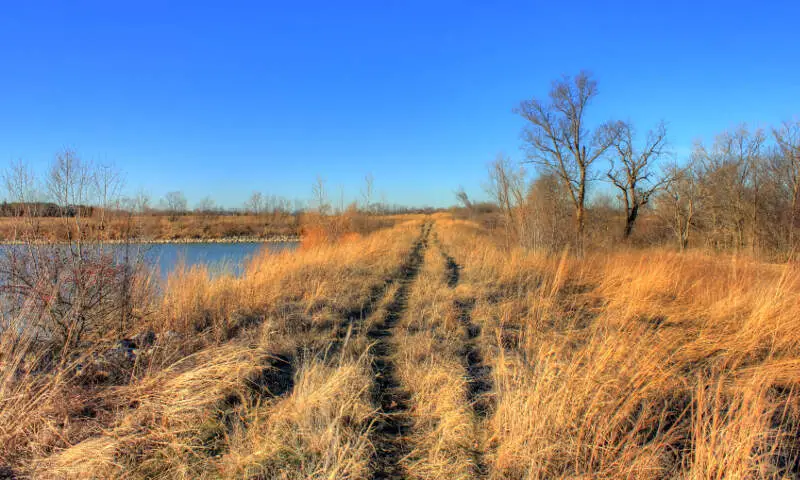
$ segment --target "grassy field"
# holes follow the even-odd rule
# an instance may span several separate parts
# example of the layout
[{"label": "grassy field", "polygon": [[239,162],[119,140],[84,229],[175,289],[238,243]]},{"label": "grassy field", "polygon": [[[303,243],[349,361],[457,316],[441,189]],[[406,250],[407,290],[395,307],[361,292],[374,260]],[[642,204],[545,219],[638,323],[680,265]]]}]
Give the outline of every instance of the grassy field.
[{"label": "grassy field", "polygon": [[4,336],[0,342],[0,475],[40,478],[240,478],[244,479],[479,478],[503,479],[566,478],[796,478],[800,473],[798,433],[800,406],[795,389],[800,383],[800,272],[795,265],[770,265],[739,257],[653,250],[552,257],[503,246],[477,224],[440,214],[414,217],[368,235],[348,235],[336,244],[306,242],[296,253],[263,254],[250,262],[243,277],[211,277],[201,266],[171,274],[164,294],[145,307],[150,313],[132,334],[153,333],[136,347],[134,360],[118,371],[87,370],[87,355],[66,357],[50,372],[28,370],[37,354],[34,338]]}]

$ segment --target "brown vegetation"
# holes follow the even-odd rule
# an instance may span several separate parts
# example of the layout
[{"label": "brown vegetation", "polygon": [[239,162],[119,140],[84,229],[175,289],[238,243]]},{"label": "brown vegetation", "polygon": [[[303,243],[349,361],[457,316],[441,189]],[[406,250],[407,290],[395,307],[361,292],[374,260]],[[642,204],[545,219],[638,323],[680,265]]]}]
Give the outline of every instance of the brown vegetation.
[{"label": "brown vegetation", "polygon": [[[84,219],[85,229],[83,233],[86,239],[102,239],[106,241],[140,240],[145,241],[200,240],[230,239],[240,237],[255,239],[266,239],[298,236],[300,232],[300,217],[287,215],[279,217],[247,215],[183,215],[171,220],[169,216],[157,215],[134,215],[120,214],[108,215],[101,224],[100,214]],[[65,241],[69,238],[75,238],[77,233],[74,225],[65,225],[61,218],[44,217],[35,220],[42,241]],[[13,241],[19,239],[19,219],[11,217],[0,217],[0,241]]]},{"label": "brown vegetation", "polygon": [[798,355],[795,323],[800,274],[794,265],[763,264],[749,258],[658,250],[554,256],[501,245],[480,225],[440,214],[426,220],[410,218],[401,224],[337,244],[323,242],[292,252],[262,255],[252,260],[243,276],[211,276],[201,266],[172,273],[162,297],[151,300],[147,315],[123,335],[138,342],[130,364],[115,363],[119,375],[90,368],[90,350],[103,355],[114,345],[97,338],[90,349],[78,345],[45,371],[32,367],[47,350],[17,322],[19,335],[4,334],[0,352],[0,459],[17,474],[45,478],[356,478],[578,478],[783,478],[798,475],[800,411],[796,396]]}]

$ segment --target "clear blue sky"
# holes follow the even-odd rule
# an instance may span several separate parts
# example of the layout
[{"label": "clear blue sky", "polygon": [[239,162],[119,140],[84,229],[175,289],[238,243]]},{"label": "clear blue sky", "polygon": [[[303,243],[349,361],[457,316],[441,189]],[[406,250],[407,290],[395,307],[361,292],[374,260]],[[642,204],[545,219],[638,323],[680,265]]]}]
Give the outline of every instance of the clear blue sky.
[{"label": "clear blue sky", "polygon": [[478,197],[487,164],[501,150],[518,161],[521,120],[510,112],[522,98],[545,95],[553,78],[585,68],[595,72],[601,92],[592,111],[592,119],[630,118],[643,130],[662,119],[669,122],[672,142],[679,154],[687,152],[695,138],[710,139],[717,132],[743,122],[762,127],[800,113],[800,2],[688,2],[396,1],[361,2],[169,2],[165,1],[5,2],[0,19],[0,161],[23,159],[40,169],[64,146],[74,147],[85,159],[115,163],[125,171],[130,191],[143,187],[156,198],[171,190],[183,190],[192,204],[208,193],[227,207],[241,204],[253,189],[307,200],[315,176],[325,177],[332,192],[343,186],[350,197],[357,194],[363,175],[373,173],[377,189],[392,203],[441,206],[453,203],[453,192],[459,184]]}]

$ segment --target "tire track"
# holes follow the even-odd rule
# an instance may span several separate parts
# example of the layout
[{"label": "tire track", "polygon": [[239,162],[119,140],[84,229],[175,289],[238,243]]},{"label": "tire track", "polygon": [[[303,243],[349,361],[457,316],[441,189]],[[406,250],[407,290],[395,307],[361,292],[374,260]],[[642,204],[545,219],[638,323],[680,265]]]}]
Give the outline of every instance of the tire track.
[{"label": "tire track", "polygon": [[408,265],[418,245],[422,240],[422,236],[413,243],[412,252],[409,256],[398,268],[396,272],[371,287],[366,299],[361,305],[342,314],[342,319],[336,326],[334,330],[334,338],[326,350],[326,356],[331,357],[338,353],[351,336],[358,335],[367,319],[373,315],[384,301],[392,286],[407,275]]},{"label": "tire track", "polygon": [[417,276],[423,262],[425,249],[427,248],[430,224],[425,223],[422,228],[422,232],[402,270],[402,274],[398,277],[399,286],[391,303],[387,306],[385,317],[368,332],[368,338],[374,342],[371,349],[374,359],[372,367],[374,376],[373,401],[378,408],[378,414],[374,425],[372,441],[375,449],[373,479],[398,479],[406,477],[399,462],[407,453],[409,449],[405,442],[405,438],[411,426],[411,421],[408,415],[409,393],[402,388],[396,376],[396,367],[392,356],[396,348],[392,340],[395,327],[407,306],[407,299],[410,288]]},{"label": "tire track", "polygon": [[[475,304],[475,298],[455,299],[454,304],[458,319],[464,329],[465,341],[461,351],[468,382],[467,399],[477,419],[482,422],[492,410],[491,400],[487,394],[493,390],[492,373],[492,367],[484,362],[478,340],[481,333],[481,327],[472,321],[472,314]],[[447,254],[440,242],[436,242],[445,261],[447,274],[446,279],[449,288],[454,288],[459,284],[461,267],[454,258]],[[487,477],[489,473],[488,468],[484,460],[484,452],[477,448],[473,451],[476,477]]]}]

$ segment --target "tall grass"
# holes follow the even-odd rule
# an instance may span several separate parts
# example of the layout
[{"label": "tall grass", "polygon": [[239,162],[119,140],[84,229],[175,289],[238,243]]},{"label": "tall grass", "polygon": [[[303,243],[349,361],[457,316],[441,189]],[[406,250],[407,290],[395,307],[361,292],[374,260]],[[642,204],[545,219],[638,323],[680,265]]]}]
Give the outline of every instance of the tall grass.
[{"label": "tall grass", "polygon": [[681,477],[694,478],[779,478],[798,475],[797,400],[794,392],[800,379],[793,367],[798,359],[799,273],[794,265],[766,265],[742,258],[691,253],[683,255],[667,251],[623,252],[579,260],[566,258],[560,263],[533,253],[501,250],[486,236],[464,234],[475,226],[440,221],[444,240],[454,245],[457,257],[465,264],[464,280],[481,294],[478,310],[487,330],[495,332],[485,339],[493,357],[497,402],[490,433],[494,475],[499,478],[543,478],[583,476],[641,478]]},{"label": "tall grass", "polygon": [[332,366],[316,360],[306,362],[296,374],[296,383],[291,394],[273,404],[259,405],[250,410],[229,439],[230,449],[220,460],[220,470],[224,478],[321,478],[367,478],[369,473],[370,446],[368,435],[373,411],[369,396],[371,377],[369,368],[363,356],[360,360],[343,362]]},{"label": "tall grass", "polygon": [[409,438],[410,452],[404,463],[410,478],[427,479],[445,478],[460,479],[474,478],[477,473],[474,452],[479,436],[478,426],[468,399],[467,375],[463,356],[464,334],[453,307],[456,295],[445,283],[447,273],[441,251],[431,246],[426,253],[422,269],[409,294],[408,308],[396,331],[397,364],[398,376],[411,395],[410,415],[412,422]]},{"label": "tall grass", "polygon": [[[238,418],[249,418],[262,408],[284,408],[272,399],[292,392],[273,393],[269,371],[275,358],[292,363],[283,376],[299,372],[295,383],[313,392],[308,375],[316,383],[325,367],[334,385],[345,370],[312,363],[334,340],[338,326],[361,307],[398,270],[418,232],[418,223],[414,222],[338,245],[324,244],[309,246],[294,253],[273,254],[265,250],[250,261],[243,276],[213,275],[203,267],[181,268],[169,275],[163,296],[154,301],[152,314],[131,328],[130,335],[152,331],[157,341],[150,347],[141,348],[124,384],[89,383],[76,377],[76,366],[95,358],[90,351],[71,358],[60,369],[43,372],[24,369],[39,351],[34,337],[4,335],[1,342],[0,386],[0,467],[9,465],[19,474],[58,478],[153,478],[204,478],[238,470],[217,457],[247,442],[232,428]],[[367,462],[365,425],[353,426],[356,444],[349,471],[363,471]],[[340,397],[346,402],[356,402],[333,388],[315,393],[322,405]],[[344,417],[327,417],[313,422],[338,421],[349,426],[355,414],[343,412]],[[284,422],[283,415],[269,415],[270,422]],[[365,358],[352,368],[363,374]],[[263,425],[256,422],[253,432],[259,432]],[[358,414],[365,418],[363,400]],[[102,353],[103,345],[96,345],[93,351]]]},{"label": "tall grass", "polygon": [[[800,403],[796,392],[800,383],[800,269],[795,265],[772,265],[737,256],[655,250],[556,256],[504,247],[478,225],[438,215],[420,273],[409,287],[405,310],[387,340],[400,390],[408,393],[409,432],[400,440],[409,454],[400,461],[412,478],[470,478],[485,472],[494,479],[575,478],[792,478],[800,475]],[[157,341],[137,358],[124,383],[78,382],[75,368],[90,352],[46,364],[60,366],[43,372],[31,367],[43,353],[23,327],[0,339],[0,465],[37,478],[370,478],[373,461],[373,423],[380,414],[371,393],[375,383],[368,330],[383,318],[399,289],[397,275],[419,233],[419,220],[338,243],[309,242],[295,253],[261,253],[250,261],[243,276],[213,275],[201,267],[179,269],[169,277],[163,297],[153,301],[153,313],[128,333],[155,332]],[[485,417],[471,405],[465,354],[467,340],[474,343],[491,369],[493,390],[484,394]],[[456,305],[474,300],[470,322],[481,326],[479,337],[468,340]],[[461,266],[458,285],[447,285],[448,268],[439,246]]]}]

